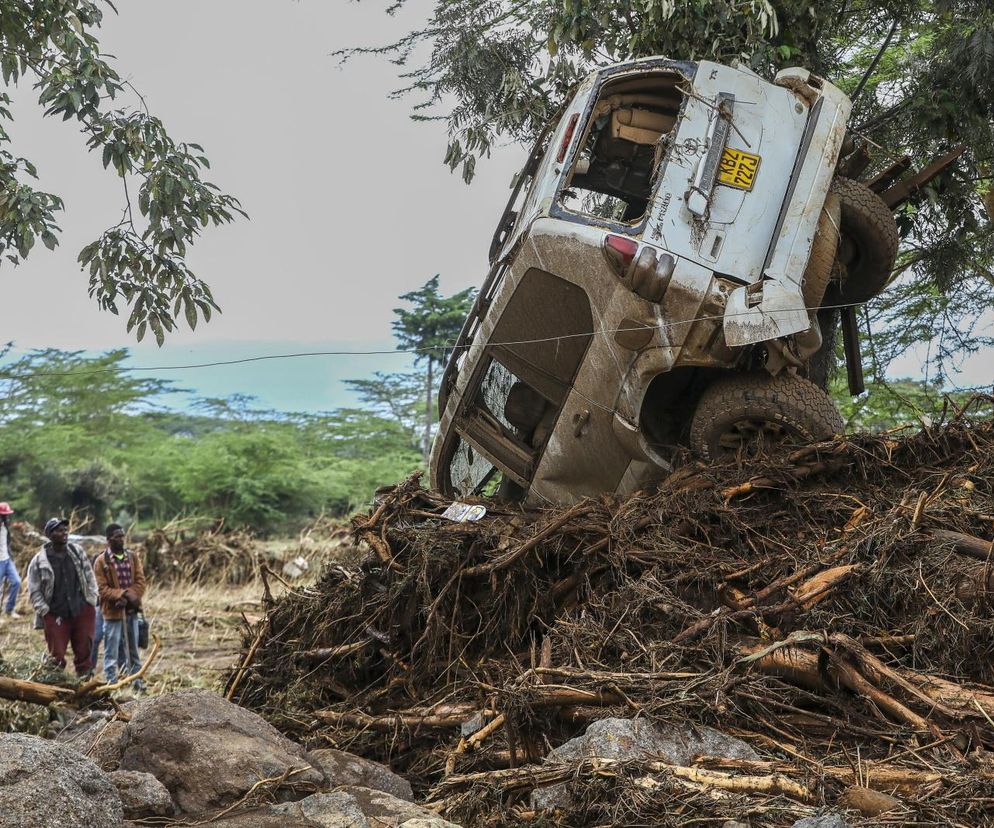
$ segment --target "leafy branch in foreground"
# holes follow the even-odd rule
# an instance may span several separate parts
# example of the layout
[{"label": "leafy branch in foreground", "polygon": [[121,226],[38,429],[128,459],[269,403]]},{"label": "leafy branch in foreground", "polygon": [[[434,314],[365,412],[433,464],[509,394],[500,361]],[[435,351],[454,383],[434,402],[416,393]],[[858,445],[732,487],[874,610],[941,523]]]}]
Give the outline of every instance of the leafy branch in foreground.
[{"label": "leafy branch in foreground", "polygon": [[[210,165],[199,144],[174,142],[159,119],[149,113],[143,99],[103,56],[95,32],[103,22],[103,5],[115,10],[109,0],[0,0],[0,70],[6,87],[32,76],[45,115],[76,121],[87,138],[87,148],[100,152],[104,168],[113,168],[122,181],[125,203],[120,221],[81,251],[78,262],[89,271],[89,293],[103,309],[118,314],[122,303],[131,309],[126,328],[141,340],[150,328],[160,346],[182,315],[193,329],[201,316],[206,322],[218,307],[207,285],[194,274],[186,260],[188,248],[206,226],[226,224],[244,213],[237,200],[201,177]],[[13,122],[9,96],[0,92],[0,253],[14,266],[27,257],[38,239],[51,250],[57,246],[59,229],[54,216],[64,205],[57,196],[34,189],[37,170],[30,161],[9,152],[10,135],[4,125]],[[110,103],[128,89],[140,99],[137,107],[111,108]]]}]

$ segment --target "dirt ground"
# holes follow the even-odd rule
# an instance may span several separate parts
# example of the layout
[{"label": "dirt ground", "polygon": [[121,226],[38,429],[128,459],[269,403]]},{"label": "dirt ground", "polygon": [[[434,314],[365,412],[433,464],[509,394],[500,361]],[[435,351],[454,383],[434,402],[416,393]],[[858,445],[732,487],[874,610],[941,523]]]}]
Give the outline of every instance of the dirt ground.
[{"label": "dirt ground", "polygon": [[[184,687],[218,687],[223,680],[223,674],[235,661],[240,646],[244,615],[251,623],[261,616],[261,583],[255,581],[239,586],[172,585],[161,589],[150,588],[145,601],[145,609],[151,631],[161,639],[162,650],[148,677],[148,692],[159,693]],[[46,652],[42,632],[33,628],[33,616],[25,598],[20,598],[17,609],[24,616],[19,620],[0,619],[0,653],[5,661],[17,666],[17,674],[22,677],[36,665],[41,670]]]}]

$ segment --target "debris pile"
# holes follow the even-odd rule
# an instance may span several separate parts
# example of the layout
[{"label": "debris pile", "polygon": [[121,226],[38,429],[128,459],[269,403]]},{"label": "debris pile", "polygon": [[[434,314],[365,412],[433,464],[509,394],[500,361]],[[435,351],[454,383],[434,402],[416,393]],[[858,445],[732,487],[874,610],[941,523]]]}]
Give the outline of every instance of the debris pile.
[{"label": "debris pile", "polygon": [[[285,730],[390,764],[410,779],[419,795],[455,822],[501,825],[550,814],[568,825],[681,824],[722,818],[779,827],[829,808],[848,810],[855,824],[992,824],[994,815],[994,554],[994,422],[973,420],[961,412],[948,423],[905,438],[863,436],[826,442],[741,467],[684,467],[652,491],[621,500],[606,497],[535,515],[494,504],[478,523],[450,523],[439,516],[450,503],[409,480],[390,491],[371,515],[356,518],[352,528],[370,552],[360,566],[329,566],[316,586],[283,596],[247,635],[245,654],[229,680],[230,695]],[[750,746],[757,758],[699,753],[676,760],[648,751],[614,758],[558,749],[598,720],[642,720],[654,726],[715,729]],[[570,795],[546,811],[534,792],[562,783]]]},{"label": "debris pile", "polygon": [[180,520],[163,527],[154,529],[134,547],[141,554],[147,577],[154,578],[159,585],[172,582],[193,583],[222,583],[232,585],[245,583],[257,576],[260,566],[269,563],[271,556],[249,533],[239,530],[225,530],[219,527],[189,532]]},{"label": "debris pile", "polygon": [[146,573],[158,583],[219,583],[233,585],[246,583],[256,578],[264,568],[293,581],[320,565],[323,561],[346,555],[348,551],[348,534],[341,523],[322,515],[303,529],[296,540],[290,543],[267,543],[242,530],[219,526],[191,530],[183,519],[154,530],[134,544],[134,549],[142,555]]}]

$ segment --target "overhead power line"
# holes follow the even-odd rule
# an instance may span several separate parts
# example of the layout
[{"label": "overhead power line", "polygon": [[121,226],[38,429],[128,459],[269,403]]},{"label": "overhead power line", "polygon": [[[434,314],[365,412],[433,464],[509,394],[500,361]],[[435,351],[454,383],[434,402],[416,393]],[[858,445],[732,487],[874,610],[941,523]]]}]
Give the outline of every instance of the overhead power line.
[{"label": "overhead power line", "polygon": [[[146,366],[131,366],[123,365],[89,370],[51,371],[39,371],[23,373],[12,373],[0,367],[0,379],[26,379],[40,377],[78,377],[114,373],[125,371],[149,373],[241,365],[267,361],[329,356],[342,356],[355,357],[400,354],[419,354],[437,351],[450,352],[459,348],[467,349],[473,346],[471,342],[465,345],[428,346],[419,348],[355,350],[328,350],[256,355],[234,359],[172,365]],[[750,315],[749,311],[732,314],[707,315],[658,324],[616,328],[530,339],[486,343],[490,346],[509,346],[549,343],[569,339],[599,335],[604,336],[627,331],[663,330],[704,321],[714,321],[736,316]],[[831,310],[844,308],[848,305],[839,304],[807,308],[780,309],[767,314],[802,312],[826,309]]]}]

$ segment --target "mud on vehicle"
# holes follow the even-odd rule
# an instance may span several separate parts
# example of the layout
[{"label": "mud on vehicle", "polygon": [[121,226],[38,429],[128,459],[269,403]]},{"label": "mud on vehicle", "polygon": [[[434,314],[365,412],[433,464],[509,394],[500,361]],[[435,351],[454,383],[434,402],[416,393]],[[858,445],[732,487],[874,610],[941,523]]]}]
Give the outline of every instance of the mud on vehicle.
[{"label": "mud on vehicle", "polygon": [[[490,247],[491,268],[447,366],[440,389],[440,423],[431,458],[432,485],[454,496],[488,492],[533,502],[561,503],[604,492],[628,493],[669,472],[674,447],[687,445],[703,459],[752,455],[768,443],[822,439],[842,431],[842,419],[825,389],[841,308],[868,300],[884,287],[893,268],[899,239],[891,208],[925,179],[893,183],[903,169],[884,172],[867,185],[853,180],[866,166],[865,151],[846,136],[851,102],[838,88],[802,69],[784,69],[771,84],[745,68],[651,58],[598,70],[582,83],[563,113],[539,138],[515,186]],[[854,316],[842,315],[852,382],[859,385]]]}]

